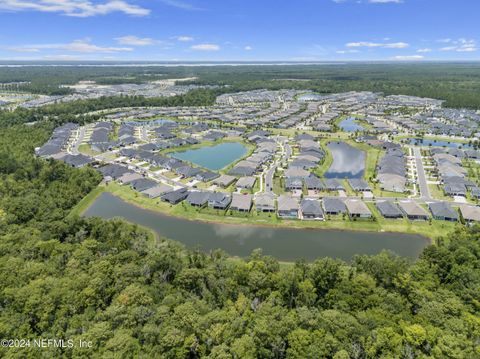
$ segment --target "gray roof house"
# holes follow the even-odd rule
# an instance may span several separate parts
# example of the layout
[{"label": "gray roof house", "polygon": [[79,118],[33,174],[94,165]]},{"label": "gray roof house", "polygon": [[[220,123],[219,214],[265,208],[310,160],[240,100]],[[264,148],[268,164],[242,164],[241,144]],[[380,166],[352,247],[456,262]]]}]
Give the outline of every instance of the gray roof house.
[{"label": "gray roof house", "polygon": [[167,193],[166,193],[161,196],[161,201],[170,203],[171,204],[177,204],[181,202],[185,199],[186,199],[188,195],[188,191],[187,188],[181,188]]},{"label": "gray roof house", "polygon": [[197,179],[203,182],[208,182],[213,180],[219,177],[220,175],[217,173],[210,171],[202,171],[195,176],[196,178]]},{"label": "gray roof house", "polygon": [[458,221],[458,214],[452,207],[449,203],[445,202],[431,202],[433,203],[429,203],[429,208],[432,214],[433,218],[439,220],[451,221],[455,222]]},{"label": "gray roof house", "polygon": [[460,204],[459,208],[461,214],[463,218],[467,223],[476,222],[480,222],[480,207],[468,205],[466,204]]},{"label": "gray roof house", "polygon": [[238,180],[236,184],[236,188],[249,189],[253,188],[255,184],[256,180],[256,178],[254,177],[248,176],[246,177],[242,177]]},{"label": "gray roof house", "polygon": [[367,192],[371,191],[371,189],[367,182],[365,180],[358,178],[351,178],[347,180],[349,184],[355,192]]},{"label": "gray roof house", "polygon": [[278,208],[277,212],[279,217],[286,218],[298,218],[298,212],[299,208],[298,201],[295,199],[289,196],[285,195],[281,195],[278,199]]},{"label": "gray roof house", "polygon": [[256,210],[259,212],[275,212],[275,196],[273,193],[269,192],[264,192],[256,195],[255,200]]},{"label": "gray roof house", "polygon": [[429,217],[428,213],[426,212],[424,208],[423,208],[414,201],[410,200],[407,200],[403,201],[399,201],[398,204],[400,208],[409,220],[427,220]]},{"label": "gray roof house", "polygon": [[344,186],[340,183],[338,179],[332,178],[329,178],[325,179],[325,186],[328,191],[335,191],[344,190]]},{"label": "gray roof house", "polygon": [[323,220],[324,218],[324,213],[321,206],[319,201],[317,200],[315,200],[305,199],[301,201],[300,208],[301,214],[301,218],[307,220]]},{"label": "gray roof house", "polygon": [[346,213],[346,207],[344,202],[340,199],[332,197],[325,197],[323,200],[323,207],[326,214],[333,215],[337,215],[342,213]]},{"label": "gray roof house", "polygon": [[316,176],[314,175],[308,176],[310,177],[305,178],[305,184],[308,190],[324,190],[325,188],[325,186],[322,180]]},{"label": "gray roof house", "polygon": [[174,189],[170,186],[165,184],[160,184],[156,186],[143,191],[142,192],[143,195],[145,195],[150,198],[155,198],[159,197],[164,194],[173,190]]},{"label": "gray roof house", "polygon": [[362,201],[358,199],[348,199],[344,201],[347,208],[347,211],[351,219],[352,218],[371,218],[372,214],[370,210],[366,204]]},{"label": "gray roof house", "polygon": [[380,213],[384,218],[396,219],[397,218],[403,218],[403,214],[399,207],[393,202],[391,201],[379,201],[375,204]]},{"label": "gray roof house", "polygon": [[94,159],[90,157],[86,156],[82,154],[74,155],[68,154],[63,157],[60,159],[64,162],[69,165],[73,167],[80,168],[94,162]]},{"label": "gray roof house", "polygon": [[296,177],[288,177],[286,178],[285,179],[285,189],[288,190],[301,190],[303,187],[303,182],[302,178]]},{"label": "gray roof house", "polygon": [[230,194],[225,193],[221,192],[214,192],[209,194],[208,205],[211,208],[216,209],[220,209],[224,210],[228,207],[231,202],[231,198]]},{"label": "gray roof house", "polygon": [[124,174],[119,178],[117,179],[119,183],[123,184],[127,184],[135,180],[137,180],[143,178],[143,176],[137,173],[134,173],[128,172]]},{"label": "gray roof house", "polygon": [[139,192],[142,192],[146,190],[154,187],[158,185],[159,184],[155,181],[151,179],[145,178],[140,178],[134,180],[129,183],[131,187],[135,190]]},{"label": "gray roof house", "polygon": [[248,212],[251,210],[252,204],[252,195],[250,194],[233,193],[230,208],[230,210],[233,210],[241,212]]},{"label": "gray roof house", "polygon": [[227,175],[221,175],[221,176],[217,178],[212,182],[215,184],[224,188],[229,186],[237,179],[233,176]]},{"label": "gray roof house", "polygon": [[186,200],[190,205],[198,207],[202,207],[206,205],[210,196],[211,192],[201,191],[190,191],[186,199]]}]

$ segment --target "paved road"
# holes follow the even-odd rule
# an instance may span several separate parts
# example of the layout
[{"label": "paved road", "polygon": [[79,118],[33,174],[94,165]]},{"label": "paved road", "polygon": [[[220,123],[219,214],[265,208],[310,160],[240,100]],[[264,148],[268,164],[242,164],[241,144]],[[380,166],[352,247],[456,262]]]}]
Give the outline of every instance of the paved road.
[{"label": "paved road", "polygon": [[277,166],[275,163],[273,166],[268,169],[265,175],[265,191],[268,192],[273,192],[273,180],[274,174],[276,170]]},{"label": "paved road", "polygon": [[422,161],[421,151],[419,147],[414,147],[413,151],[414,153],[417,172],[417,181],[419,186],[420,194],[420,198],[426,200],[431,200],[425,172],[424,167]]},{"label": "paved road", "polygon": [[83,126],[79,128],[78,135],[71,145],[70,151],[72,155],[78,155],[79,153],[79,147],[82,143],[85,136],[85,126],[84,128]]}]

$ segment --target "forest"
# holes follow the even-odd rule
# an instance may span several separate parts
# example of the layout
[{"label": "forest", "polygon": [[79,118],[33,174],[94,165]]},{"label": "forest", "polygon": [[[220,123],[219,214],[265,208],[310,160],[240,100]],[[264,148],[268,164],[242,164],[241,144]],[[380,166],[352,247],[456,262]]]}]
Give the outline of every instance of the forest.
[{"label": "forest", "polygon": [[387,95],[396,94],[435,98],[445,100],[445,107],[480,109],[480,99],[477,95],[480,91],[480,62],[450,63],[358,63],[351,63],[333,63],[302,65],[293,63],[286,65],[278,65],[206,66],[132,66],[117,64],[110,66],[104,64],[77,66],[59,66],[54,64],[43,66],[0,67],[0,83],[28,81],[29,83],[15,87],[17,91],[50,94],[67,94],[71,90],[60,85],[73,84],[81,80],[94,80],[101,84],[138,83],[160,79],[197,77],[189,83],[215,85],[227,85],[219,91],[231,92],[265,88],[270,89],[290,88],[308,91],[316,91],[324,94],[351,91],[368,91],[381,92]]},{"label": "forest", "polygon": [[55,125],[66,120],[85,121],[90,119],[68,115],[66,105],[50,115],[49,120],[39,121],[42,115],[27,111],[14,115],[0,114],[0,338],[11,339],[53,338],[92,341],[92,348],[0,348],[0,356],[6,358],[206,358],[326,358],[340,359],[393,358],[480,358],[480,227],[462,228],[439,239],[437,244],[426,248],[417,261],[411,262],[387,252],[372,256],[357,256],[349,263],[322,257],[311,263],[300,261],[286,267],[257,249],[246,259],[234,259],[219,251],[207,253],[187,249],[167,239],[155,237],[146,230],[119,220],[88,219],[70,215],[71,208],[100,182],[100,175],[92,168],[74,169],[60,162],[35,158],[32,150],[46,141]]}]

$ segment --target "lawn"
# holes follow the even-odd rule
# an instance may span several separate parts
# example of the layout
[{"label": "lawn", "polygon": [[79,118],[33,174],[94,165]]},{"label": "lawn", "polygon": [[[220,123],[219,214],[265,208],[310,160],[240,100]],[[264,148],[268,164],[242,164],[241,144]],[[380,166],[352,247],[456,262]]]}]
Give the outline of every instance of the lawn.
[{"label": "lawn", "polygon": [[[217,211],[209,209],[200,209],[184,204],[180,204],[175,206],[162,202],[158,199],[151,199],[146,197],[126,186],[122,186],[116,183],[101,186],[104,190],[118,196],[128,202],[147,209],[192,220],[200,220],[221,223],[278,226],[293,228],[304,228],[333,229],[359,231],[388,232],[397,232],[419,234],[433,239],[453,229],[455,224],[441,221],[423,222],[411,222],[407,220],[387,220],[379,217],[375,208],[371,208],[372,212],[378,216],[375,220],[353,221],[340,217],[336,217],[326,221],[314,221],[284,220],[277,218],[275,214],[260,213],[252,212],[248,214],[237,213],[228,211],[219,211],[220,215],[217,215]],[[374,204],[368,204],[370,208]]]}]

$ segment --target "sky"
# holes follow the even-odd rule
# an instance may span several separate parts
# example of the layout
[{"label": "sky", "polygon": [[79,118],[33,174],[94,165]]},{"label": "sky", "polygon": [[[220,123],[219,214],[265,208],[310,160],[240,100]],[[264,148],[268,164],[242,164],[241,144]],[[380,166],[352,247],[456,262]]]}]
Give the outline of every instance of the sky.
[{"label": "sky", "polygon": [[425,61],[480,60],[479,52],[480,30],[477,19],[480,12],[480,1],[475,0],[237,0],[0,0],[0,60],[55,60],[148,61]]}]

